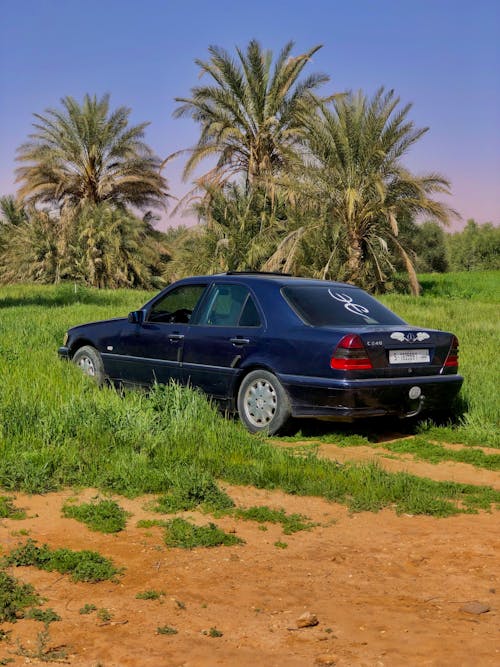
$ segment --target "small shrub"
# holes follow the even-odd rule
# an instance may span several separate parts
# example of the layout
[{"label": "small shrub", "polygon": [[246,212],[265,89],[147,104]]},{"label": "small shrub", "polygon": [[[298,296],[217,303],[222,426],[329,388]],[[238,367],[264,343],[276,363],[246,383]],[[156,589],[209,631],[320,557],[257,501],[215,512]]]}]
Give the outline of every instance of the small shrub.
[{"label": "small shrub", "polygon": [[288,547],[288,544],[284,542],[278,541],[274,543],[274,545],[276,548],[285,549]]},{"label": "small shrub", "polygon": [[245,543],[235,535],[225,533],[214,524],[210,523],[204,526],[196,526],[181,518],[175,518],[168,522],[165,537],[165,542],[168,547],[178,547],[186,549],[191,549],[199,546],[208,547],[213,547],[222,545],[228,546]]},{"label": "small shrub", "polygon": [[39,548],[34,541],[30,539],[26,543],[11,551],[4,559],[5,565],[26,566],[33,566],[45,571],[57,571],[63,574],[69,574],[74,581],[95,582],[112,579],[120,572],[109,559],[107,559],[96,552],[86,550],[80,551],[75,551],[67,549],[61,549],[51,550],[46,544]]},{"label": "small shrub", "polygon": [[205,634],[213,638],[223,637],[223,633],[215,627],[211,627],[209,631],[203,631],[203,634]]},{"label": "small shrub", "polygon": [[106,608],[102,608],[97,611],[97,617],[103,622],[107,622],[111,620],[113,616],[111,612]]},{"label": "small shrub", "polygon": [[135,595],[136,599],[149,600],[156,600],[160,598],[165,596],[165,591],[147,590],[146,591],[140,592]]},{"label": "small shrub", "polygon": [[79,505],[67,504],[63,506],[62,510],[63,516],[75,519],[87,525],[91,530],[106,533],[115,533],[123,530],[126,524],[127,514],[115,501],[109,500],[101,500],[97,502],[83,503]]},{"label": "small shrub", "polygon": [[25,618],[34,620],[42,622],[46,625],[56,621],[60,621],[61,617],[53,609],[49,608],[42,610],[43,609],[32,608],[25,614]]},{"label": "small shrub", "polygon": [[97,610],[97,607],[93,604],[86,604],[79,610],[79,614],[83,615],[87,615]]},{"label": "small shrub", "polygon": [[157,634],[166,635],[174,635],[178,633],[178,630],[170,626],[166,625],[157,628]]},{"label": "small shrub", "polygon": [[21,529],[17,531],[11,531],[11,536],[16,537],[24,537],[29,535],[30,533],[30,531],[26,529]]},{"label": "small shrub", "polygon": [[44,630],[38,633],[36,640],[34,649],[29,649],[25,647],[18,641],[17,655],[18,655],[28,658],[30,662],[32,658],[42,662],[54,662],[65,661],[68,653],[67,649],[64,645],[62,646],[50,647],[48,644],[50,640],[50,634],[46,623]]},{"label": "small shrub", "polygon": [[33,587],[29,584],[24,584],[15,578],[0,570],[0,622],[14,622],[19,618],[25,617],[24,608],[40,604],[41,600]]}]

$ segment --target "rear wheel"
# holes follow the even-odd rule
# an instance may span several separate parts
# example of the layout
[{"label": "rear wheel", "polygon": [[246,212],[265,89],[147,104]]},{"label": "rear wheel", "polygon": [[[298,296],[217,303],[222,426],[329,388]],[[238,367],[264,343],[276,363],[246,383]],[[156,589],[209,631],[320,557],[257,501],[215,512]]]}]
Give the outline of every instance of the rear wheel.
[{"label": "rear wheel", "polygon": [[95,348],[91,346],[84,346],[77,350],[77,351],[73,357],[73,362],[81,369],[84,374],[94,378],[98,385],[102,385],[105,380],[105,375],[104,368],[101,356]]},{"label": "rear wheel", "polygon": [[266,432],[272,436],[285,426],[291,415],[290,401],[285,390],[274,374],[264,370],[255,370],[245,376],[239,389],[237,402],[240,419],[248,430],[253,433],[260,432]]}]

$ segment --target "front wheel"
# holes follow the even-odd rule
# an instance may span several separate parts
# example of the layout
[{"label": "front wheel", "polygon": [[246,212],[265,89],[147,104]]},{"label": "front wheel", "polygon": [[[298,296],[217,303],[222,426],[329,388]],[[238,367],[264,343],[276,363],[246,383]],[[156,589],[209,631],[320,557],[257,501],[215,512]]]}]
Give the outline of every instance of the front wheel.
[{"label": "front wheel", "polygon": [[270,435],[276,434],[286,423],[291,415],[290,401],[285,390],[274,374],[264,370],[255,370],[245,376],[239,388],[237,402],[239,416],[241,421],[251,433],[266,432]]},{"label": "front wheel", "polygon": [[95,379],[98,385],[102,385],[105,380],[105,371],[100,353],[93,346],[84,346],[79,348],[73,357],[73,362],[81,369],[83,373]]}]

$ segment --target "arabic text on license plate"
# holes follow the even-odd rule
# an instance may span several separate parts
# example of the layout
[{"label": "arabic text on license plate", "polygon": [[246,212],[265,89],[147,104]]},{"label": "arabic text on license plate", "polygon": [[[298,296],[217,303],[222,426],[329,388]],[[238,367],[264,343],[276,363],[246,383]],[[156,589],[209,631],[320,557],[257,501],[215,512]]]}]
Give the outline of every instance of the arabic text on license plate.
[{"label": "arabic text on license plate", "polygon": [[412,350],[389,350],[389,360],[391,364],[400,364],[423,363],[430,363],[429,349],[414,349]]}]

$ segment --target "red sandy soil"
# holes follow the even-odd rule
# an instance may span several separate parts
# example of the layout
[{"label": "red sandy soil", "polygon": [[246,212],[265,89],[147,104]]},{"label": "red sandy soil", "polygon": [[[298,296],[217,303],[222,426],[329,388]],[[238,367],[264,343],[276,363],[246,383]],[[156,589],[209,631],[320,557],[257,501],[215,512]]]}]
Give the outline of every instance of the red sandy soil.
[{"label": "red sandy soil", "polygon": [[[149,498],[116,499],[131,514],[126,530],[116,535],[95,534],[73,519],[61,518],[61,506],[69,496],[88,501],[96,491],[54,493],[41,496],[16,495],[15,505],[27,509],[27,520],[0,520],[0,544],[4,553],[30,537],[53,548],[93,549],[127,569],[116,583],[73,583],[68,576],[25,568],[8,568],[9,573],[33,585],[63,620],[51,624],[46,649],[64,645],[67,655],[62,664],[98,667],[302,667],[331,664],[341,667],[463,666],[482,667],[500,665],[500,557],[500,524],[498,512],[441,519],[419,516],[398,516],[392,511],[351,514],[345,507],[316,498],[302,498],[244,487],[225,487],[239,507],[259,504],[305,514],[320,525],[311,530],[285,536],[280,526],[271,525],[263,532],[258,524],[225,517],[215,523],[245,539],[246,545],[187,551],[164,546],[161,528],[136,528],[138,519],[159,517],[143,508]],[[11,632],[8,640],[0,641],[0,665],[10,658],[12,666],[45,664],[38,659],[18,655],[19,645],[33,652],[42,623],[23,619],[14,624],[3,623],[2,630]],[[87,603],[111,612],[111,622],[100,621],[96,614],[83,615],[78,612]],[[473,599],[487,604],[491,611],[478,615],[466,613],[460,608]],[[320,624],[297,630],[297,618],[307,610],[317,615]],[[136,594],[152,588],[166,593],[160,600],[136,600]],[[192,511],[185,515],[203,524],[212,518]],[[179,631],[174,635],[159,635],[156,628],[167,625]],[[215,638],[203,633],[215,627],[224,635]],[[286,549],[275,546],[278,541],[288,545]]]}]

